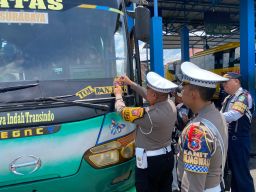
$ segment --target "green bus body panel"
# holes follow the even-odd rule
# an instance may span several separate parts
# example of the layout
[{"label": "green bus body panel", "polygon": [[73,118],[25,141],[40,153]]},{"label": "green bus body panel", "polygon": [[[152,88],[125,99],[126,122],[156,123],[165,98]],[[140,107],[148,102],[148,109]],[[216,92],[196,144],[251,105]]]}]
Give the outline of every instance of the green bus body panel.
[{"label": "green bus body panel", "polygon": [[[96,169],[84,163],[83,154],[89,149],[95,146],[97,142],[102,143],[124,136],[134,131],[136,125],[126,122],[124,122],[119,114],[115,112],[87,120],[70,123],[66,123],[61,125],[57,132],[50,134],[0,140],[1,149],[0,164],[0,187],[7,191],[7,186],[15,185],[15,191],[21,191],[32,192],[33,187],[38,185],[43,180],[53,179],[50,181],[44,181],[48,183],[44,187],[51,186],[56,186],[58,190],[53,190],[54,192],[61,191],[72,191],[66,189],[65,185],[76,185],[88,182],[85,186],[95,188],[95,186],[100,187],[104,185],[104,182],[109,183],[109,179],[117,177],[121,173],[130,170],[134,163],[133,161],[116,166],[112,166],[106,169]],[[15,163],[18,164],[27,163],[35,160],[30,158],[31,155],[41,160],[41,165],[35,172],[31,173],[35,167],[34,165],[15,168],[18,172],[24,175],[18,175],[13,173],[10,168],[10,164],[14,162],[16,158],[23,157]],[[117,125],[122,125],[122,129],[120,129],[116,132],[112,132]],[[46,190],[41,186],[39,191],[51,192],[48,189]],[[23,185],[30,186],[29,190],[23,190]],[[31,185],[27,185],[28,182],[32,183]],[[13,192],[14,190],[9,191]]]},{"label": "green bus body panel", "polygon": [[[101,169],[95,169],[90,166],[87,162],[83,160],[80,169],[78,173],[72,176],[62,178],[58,178],[47,180],[30,183],[22,184],[24,185],[11,186],[3,188],[0,188],[0,192],[105,192],[109,191],[114,192],[123,191],[135,192],[134,185],[134,178],[135,158],[129,161],[122,164],[107,168]],[[111,184],[114,179],[119,176],[123,175],[128,172],[131,172],[130,176],[128,179],[116,184]]]},{"label": "green bus body panel", "polygon": [[[45,179],[55,177],[61,177],[77,173],[81,160],[85,151],[89,148],[95,145],[96,139],[103,120],[103,116],[95,118],[78,122],[63,124],[58,132],[52,134],[20,138],[1,140],[0,142],[2,155],[0,157],[0,164],[1,168],[0,175],[0,186],[34,180]],[[9,164],[15,159],[21,156],[28,156],[32,155],[41,159],[42,165],[37,171],[32,174],[18,175],[13,174],[9,169]],[[17,171],[24,173],[31,171],[31,167],[27,172],[28,167]]]}]

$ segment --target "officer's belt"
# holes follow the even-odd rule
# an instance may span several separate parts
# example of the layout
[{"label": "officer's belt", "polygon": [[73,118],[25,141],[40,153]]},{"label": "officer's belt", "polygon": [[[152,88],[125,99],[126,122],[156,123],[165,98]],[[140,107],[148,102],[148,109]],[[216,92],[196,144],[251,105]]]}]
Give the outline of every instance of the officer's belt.
[{"label": "officer's belt", "polygon": [[171,151],[171,147],[169,144],[169,146],[161,148],[156,150],[152,150],[146,151],[146,153],[147,157],[156,156],[166,154]]}]

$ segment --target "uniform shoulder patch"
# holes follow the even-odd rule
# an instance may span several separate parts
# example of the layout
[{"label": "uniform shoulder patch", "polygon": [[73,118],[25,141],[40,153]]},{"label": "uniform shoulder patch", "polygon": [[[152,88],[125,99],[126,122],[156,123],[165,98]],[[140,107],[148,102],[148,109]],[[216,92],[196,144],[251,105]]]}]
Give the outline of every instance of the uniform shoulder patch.
[{"label": "uniform shoulder patch", "polygon": [[123,118],[125,118],[123,119],[130,122],[134,122],[137,119],[142,118],[144,116],[144,112],[145,112],[144,108],[140,107],[126,107],[122,110],[122,114],[121,112]]},{"label": "uniform shoulder patch", "polygon": [[241,112],[239,113],[244,114],[245,111],[248,106],[248,101],[247,96],[246,94],[242,94],[239,96],[238,97],[231,108],[236,111]]},{"label": "uniform shoulder patch", "polygon": [[210,164],[210,160],[212,156],[212,143],[213,139],[209,137],[209,135],[207,131],[207,127],[205,127],[202,123],[198,122],[199,123],[192,123],[187,126],[184,130],[182,134],[183,138],[182,148],[183,152],[183,156],[184,168],[186,171],[200,173],[208,173],[209,166]]},{"label": "uniform shoulder patch", "polygon": [[238,97],[238,101],[242,102],[246,99],[245,95],[242,95]]}]

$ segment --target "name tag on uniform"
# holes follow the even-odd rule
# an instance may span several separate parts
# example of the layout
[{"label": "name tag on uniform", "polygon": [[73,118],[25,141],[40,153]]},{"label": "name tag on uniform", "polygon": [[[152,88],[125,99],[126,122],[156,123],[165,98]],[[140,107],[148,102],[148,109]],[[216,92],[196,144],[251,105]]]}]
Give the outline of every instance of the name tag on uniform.
[{"label": "name tag on uniform", "polygon": [[135,149],[136,159],[136,164],[138,168],[142,169],[146,169],[148,167],[147,158],[146,152],[145,149],[141,148],[137,148]]}]

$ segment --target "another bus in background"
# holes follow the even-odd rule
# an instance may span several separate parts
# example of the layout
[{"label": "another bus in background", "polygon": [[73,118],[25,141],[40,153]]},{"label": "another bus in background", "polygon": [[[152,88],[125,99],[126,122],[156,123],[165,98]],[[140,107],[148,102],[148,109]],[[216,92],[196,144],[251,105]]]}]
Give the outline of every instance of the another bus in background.
[{"label": "another bus in background", "polygon": [[169,79],[167,80],[175,81],[176,79],[176,66],[177,64],[175,63],[180,62],[180,60],[178,60],[170,62],[165,65],[164,66],[165,78]]},{"label": "another bus in background", "polygon": [[[239,72],[240,58],[240,43],[238,42],[232,42],[203,51],[197,53],[193,55],[190,59],[190,61],[194,63],[200,67],[204,69],[210,70],[220,75],[222,75],[229,71]],[[177,60],[167,64],[165,72],[167,78],[171,80],[181,76],[180,66],[181,64],[181,60]]]},{"label": "another bus in background", "polygon": [[194,56],[190,58],[190,61],[196,64],[200,67],[205,69],[210,70],[220,75],[222,75],[229,71],[239,72],[240,58],[240,43],[238,42],[232,42],[226,44],[209,49],[195,54]]},{"label": "another bus in background", "polygon": [[[220,75],[224,75],[227,72],[233,71],[234,72],[240,72],[240,67],[239,69],[240,63],[240,43],[238,42],[233,42],[222,45],[203,51],[197,53],[193,55],[190,59],[191,62],[196,64],[197,65],[201,68],[205,69],[210,70]],[[167,67],[166,65],[165,75],[167,79],[172,80],[179,80],[183,77],[182,76],[180,68],[181,64],[181,60],[177,60],[173,62],[171,62]],[[221,91],[220,87],[217,87],[216,92],[213,99],[216,103],[217,104],[219,100],[220,92]]]}]

